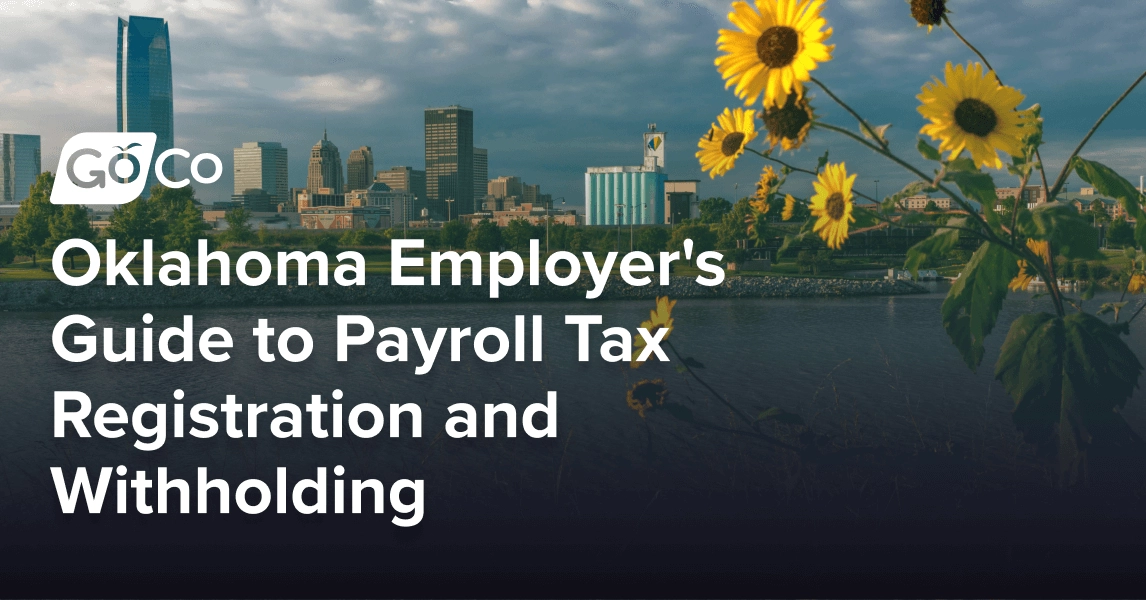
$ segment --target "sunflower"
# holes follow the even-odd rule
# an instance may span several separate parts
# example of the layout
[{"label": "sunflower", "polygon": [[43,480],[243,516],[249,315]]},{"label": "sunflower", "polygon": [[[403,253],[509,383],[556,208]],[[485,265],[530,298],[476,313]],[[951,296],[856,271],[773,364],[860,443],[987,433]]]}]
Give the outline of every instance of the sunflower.
[{"label": "sunflower", "polygon": [[790,94],[782,105],[763,110],[760,115],[768,134],[766,139],[772,149],[780,146],[782,150],[788,151],[800,148],[806,140],[812,124],[816,116],[804,95]]},{"label": "sunflower", "polygon": [[[1030,284],[1039,273],[1025,259],[1018,260],[1019,272],[1008,285],[1009,289],[1013,291],[1023,291],[1027,289]],[[1050,249],[1049,242],[1030,239],[1028,239],[1026,243],[1027,248],[1042,259],[1045,263],[1050,262]]]},{"label": "sunflower", "polygon": [[759,179],[756,185],[756,191],[754,199],[749,202],[752,209],[755,213],[764,214],[768,213],[770,209],[769,199],[772,189],[778,181],[778,177],[771,165],[766,165],[763,170]]},{"label": "sunflower", "polygon": [[755,111],[738,108],[731,110],[726,108],[713,125],[708,134],[700,139],[698,143],[699,150],[696,155],[700,162],[702,170],[709,171],[711,178],[725,173],[733,168],[736,160],[743,152],[746,147],[757,135],[754,121]]},{"label": "sunflower", "polygon": [[[658,330],[663,328],[668,330],[663,339],[668,338],[673,328],[672,310],[677,302],[665,296],[656,298],[656,308],[650,311],[650,318],[640,324],[640,328],[647,330],[651,334],[655,334]],[[644,362],[635,360],[641,351],[647,344],[644,338],[638,335],[633,342],[633,352],[631,364],[631,368],[637,368]]]},{"label": "sunflower", "polygon": [[668,391],[662,379],[642,380],[627,391],[626,400],[629,407],[637,411],[641,418],[645,418],[645,412],[659,408],[664,406]]},{"label": "sunflower", "polygon": [[1020,155],[1022,151],[1022,114],[1015,109],[1026,97],[1016,89],[1000,84],[992,70],[985,73],[980,63],[954,66],[948,61],[945,72],[945,83],[937,79],[924,85],[918,98],[922,103],[917,110],[930,121],[920,132],[940,141],[939,151],[950,151],[950,159],[954,159],[966,148],[977,166],[1000,169],[1004,166],[996,151],[1001,150],[1011,155]]},{"label": "sunflower", "polygon": [[1140,273],[1135,273],[1130,279],[1128,284],[1127,291],[1132,294],[1137,294],[1143,291],[1146,286],[1146,274]]},{"label": "sunflower", "polygon": [[787,221],[792,219],[796,206],[796,201],[794,197],[789,194],[785,196],[785,204],[781,214],[783,220]]},{"label": "sunflower", "polygon": [[735,94],[750,106],[763,94],[765,107],[783,105],[790,93],[803,94],[803,83],[811,79],[810,73],[820,63],[831,60],[832,46],[824,43],[832,34],[832,28],[824,29],[827,21],[820,16],[825,0],[756,0],[754,9],[745,2],[734,2],[728,18],[739,30],[720,29],[717,42],[718,50],[726,53],[715,60],[716,67],[726,81],[726,89],[735,85]]},{"label": "sunflower", "polygon": [[929,34],[933,27],[941,24],[943,16],[946,12],[946,0],[908,0],[910,7],[912,17],[917,21],[918,26],[927,26]]},{"label": "sunflower", "polygon": [[847,238],[849,223],[854,222],[852,188],[856,175],[847,176],[845,163],[828,164],[813,183],[816,193],[810,200],[810,209],[813,217],[818,217],[813,228],[831,249],[839,249]]}]

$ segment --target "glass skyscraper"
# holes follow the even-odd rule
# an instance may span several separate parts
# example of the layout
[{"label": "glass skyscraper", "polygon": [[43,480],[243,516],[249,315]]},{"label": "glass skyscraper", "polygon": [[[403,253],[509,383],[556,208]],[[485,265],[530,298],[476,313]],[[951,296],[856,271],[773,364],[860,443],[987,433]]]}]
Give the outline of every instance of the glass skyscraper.
[{"label": "glass skyscraper", "polygon": [[[465,214],[471,214],[480,209],[480,202],[475,207],[474,180],[473,113],[471,109],[455,106],[425,109],[425,154],[428,206],[433,216],[438,219]],[[448,199],[454,200],[453,206],[447,209]]]},{"label": "glass skyscraper", "polygon": [[25,135],[0,133],[0,204],[18,203],[27,198],[31,187],[41,172],[41,144],[39,135]]},{"label": "glass skyscraper", "polygon": [[[121,132],[153,132],[158,136],[154,156],[174,147],[173,118],[173,94],[170,43],[167,21],[160,18],[131,16],[126,20],[118,19],[117,88],[117,130]],[[167,160],[162,168],[169,180],[174,178],[173,160]],[[144,196],[157,182],[155,175],[150,170]]]}]

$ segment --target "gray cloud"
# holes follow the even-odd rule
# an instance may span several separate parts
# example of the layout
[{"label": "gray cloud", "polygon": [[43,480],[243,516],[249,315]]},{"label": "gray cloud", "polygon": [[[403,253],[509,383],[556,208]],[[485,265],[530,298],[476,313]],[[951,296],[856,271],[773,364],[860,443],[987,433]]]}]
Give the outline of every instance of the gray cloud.
[{"label": "gray cloud", "polygon": [[[712,183],[698,171],[693,154],[697,137],[724,107],[737,105],[712,66],[717,28],[726,27],[727,2],[648,0],[492,0],[190,1],[180,2],[136,1],[92,3],[0,2],[0,129],[44,135],[44,165],[53,169],[64,141],[78,131],[114,129],[115,17],[138,14],[169,19],[174,60],[177,146],[220,154],[229,166],[230,149],[246,140],[282,141],[290,149],[292,185],[303,185],[308,150],[326,127],[345,155],[361,144],[374,147],[377,167],[422,164],[422,108],[459,102],[476,110],[476,145],[490,148],[490,175],[517,174],[572,202],[582,202],[582,172],[589,165],[635,164],[640,161],[639,135],[650,121],[669,132],[668,167],[673,178],[704,178],[704,192],[733,198],[749,191],[759,168],[753,162]],[[1146,4],[1136,0],[1090,2],[951,0],[952,18],[963,33],[982,46],[1006,80],[1045,107],[1049,157],[1065,158],[1071,143],[1144,66]],[[824,13],[835,30],[836,58],[816,73],[875,122],[893,122],[892,139],[907,155],[922,121],[915,109],[919,85],[941,72],[944,61],[967,61],[972,55],[942,27],[930,34],[914,26],[903,0],[841,0],[829,3]],[[1145,89],[1129,101],[1092,145],[1119,168],[1143,170]],[[862,171],[860,183],[881,178],[881,192],[906,183],[906,177],[880,158],[862,154],[849,142],[816,134],[810,147],[789,158],[810,163],[830,142],[833,156]],[[232,189],[229,171],[219,182],[198,191],[205,200],[226,199]],[[833,122],[847,124],[847,115],[820,96],[818,110]]]}]

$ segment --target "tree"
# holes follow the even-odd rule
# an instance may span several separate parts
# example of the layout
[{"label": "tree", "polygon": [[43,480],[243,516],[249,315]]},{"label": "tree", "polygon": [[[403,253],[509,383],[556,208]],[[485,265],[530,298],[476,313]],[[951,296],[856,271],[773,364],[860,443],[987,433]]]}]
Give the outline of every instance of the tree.
[{"label": "tree", "polygon": [[22,201],[15,217],[8,235],[13,251],[17,254],[30,256],[36,265],[37,253],[44,251],[44,246],[50,236],[49,223],[52,215],[59,210],[59,206],[51,204],[50,199],[54,178],[52,172],[44,172],[39,175],[30,189],[29,197]]},{"label": "tree", "polygon": [[717,247],[724,248],[734,248],[738,246],[738,242],[749,238],[747,218],[754,213],[747,198],[742,198],[727,213],[722,216],[717,229]]},{"label": "tree", "polygon": [[[87,210],[80,205],[65,205],[53,212],[49,219],[49,236],[44,245],[45,254],[51,254],[62,243],[70,239],[94,240],[97,234],[91,226]],[[66,257],[70,259],[72,269],[75,269],[75,256],[84,252],[78,249],[72,249],[67,252]]]},{"label": "tree", "polygon": [[676,226],[668,243],[668,250],[673,251],[681,251],[683,259],[684,240],[693,239],[693,248],[691,259],[695,260],[698,254],[702,252],[716,249],[717,236],[708,225],[698,223]]},{"label": "tree", "polygon": [[5,237],[0,239],[0,267],[10,263],[14,260],[15,256],[11,241]]},{"label": "tree", "polygon": [[242,207],[238,207],[226,212],[225,217],[228,227],[227,231],[223,235],[224,239],[233,243],[246,243],[256,238],[252,227],[250,224],[251,212]]},{"label": "tree", "polygon": [[934,200],[929,200],[926,204],[924,208],[924,212],[938,212],[939,208]]},{"label": "tree", "polygon": [[1086,216],[1090,217],[1093,223],[1104,223],[1110,221],[1110,217],[1104,203],[1100,199],[1096,199],[1091,204]]},{"label": "tree", "polygon": [[711,224],[720,223],[723,216],[727,213],[732,210],[732,204],[721,197],[713,197],[702,200],[699,205],[700,219],[701,223]]},{"label": "tree", "polygon": [[655,254],[665,250],[670,237],[670,233],[666,228],[657,226],[651,227],[644,227],[637,231],[635,238],[635,246],[637,250],[651,254]]},{"label": "tree", "polygon": [[1124,217],[1120,216],[1110,225],[1107,234],[1107,240],[1109,244],[1124,247],[1135,247],[1134,232],[1134,227],[1128,223]]},{"label": "tree", "polygon": [[181,210],[167,218],[165,228],[167,232],[163,239],[164,248],[170,250],[177,250],[187,252],[194,252],[198,245],[198,240],[206,236],[205,232],[211,228],[203,219],[202,214],[192,201],[186,199]]},{"label": "tree", "polygon": [[467,222],[460,220],[451,220],[443,225],[440,234],[442,243],[451,249],[456,248],[462,248],[465,246],[467,237],[469,234],[469,228]]},{"label": "tree", "polygon": [[337,252],[338,248],[338,236],[331,234],[322,234],[315,237],[314,241],[316,250],[325,254],[333,254]]},{"label": "tree", "polygon": [[517,250],[527,250],[531,239],[535,237],[535,227],[524,219],[519,218],[511,221],[509,223],[501,233],[503,241],[507,247]]},{"label": "tree", "polygon": [[481,252],[487,252],[498,250],[502,244],[502,236],[500,228],[495,224],[487,220],[483,220],[479,224],[472,228],[467,237],[465,247],[470,250],[475,250]]},{"label": "tree", "polygon": [[122,250],[137,251],[142,250],[144,239],[156,239],[160,225],[157,220],[153,203],[137,199],[115,208],[110,218],[106,234],[107,238],[116,240],[118,249]]}]

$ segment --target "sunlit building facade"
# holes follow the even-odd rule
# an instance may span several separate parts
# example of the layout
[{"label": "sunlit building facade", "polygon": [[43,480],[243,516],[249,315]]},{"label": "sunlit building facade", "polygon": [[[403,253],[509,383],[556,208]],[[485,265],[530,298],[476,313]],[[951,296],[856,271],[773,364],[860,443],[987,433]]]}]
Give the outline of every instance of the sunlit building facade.
[{"label": "sunlit building facade", "polygon": [[233,149],[234,165],[234,195],[241,195],[253,189],[261,190],[270,196],[269,202],[273,205],[284,204],[289,202],[287,149],[277,142],[244,142],[241,147]]}]

